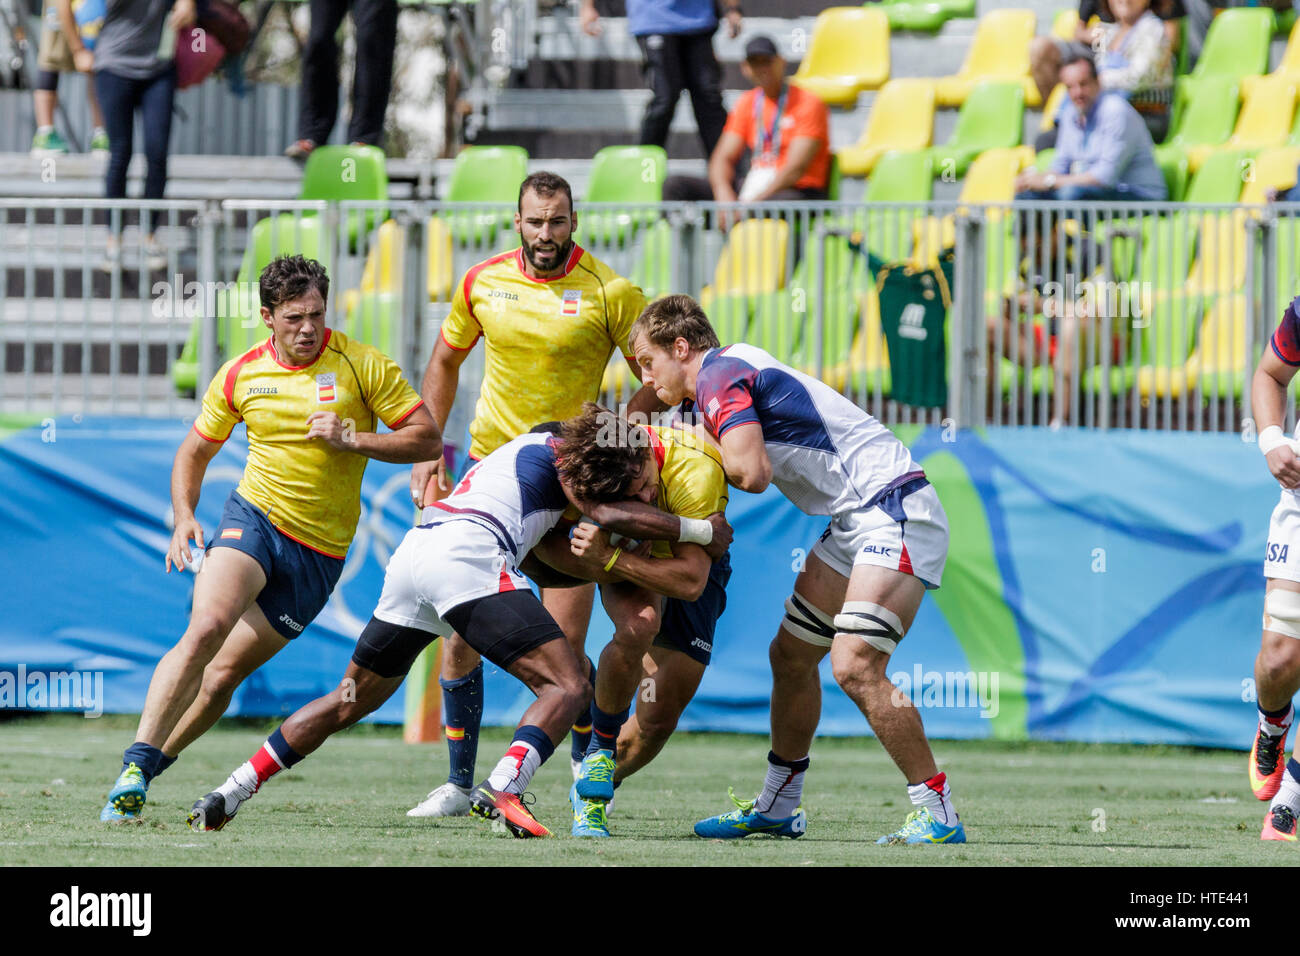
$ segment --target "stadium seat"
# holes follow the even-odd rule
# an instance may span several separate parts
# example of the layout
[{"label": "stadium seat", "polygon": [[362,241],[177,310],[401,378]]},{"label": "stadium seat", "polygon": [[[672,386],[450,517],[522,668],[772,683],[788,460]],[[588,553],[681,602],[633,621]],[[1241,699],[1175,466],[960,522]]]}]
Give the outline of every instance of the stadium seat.
[{"label": "stadium seat", "polygon": [[672,271],[672,261],[674,240],[672,227],[667,220],[661,219],[640,235],[641,248],[628,277],[645,293],[649,301],[673,292]]},{"label": "stadium seat", "polygon": [[[868,277],[867,288],[858,294],[860,323],[857,334],[850,347],[847,363],[847,380],[840,388],[854,398],[860,405],[864,405],[878,394],[883,398],[891,394],[891,374],[888,350],[881,320],[879,297],[872,277]],[[838,369],[831,373],[838,376]]]},{"label": "stadium seat", "polygon": [[[979,203],[1000,204],[1013,202],[1015,179],[1023,167],[1025,157],[1020,149],[988,149],[972,162],[959,195],[959,203]],[[955,240],[954,217],[950,215],[941,218],[930,216],[915,223],[913,234],[913,250],[910,262],[917,267],[933,266],[942,250],[953,247]],[[986,216],[991,224],[1002,218],[1002,210],[992,208]],[[995,231],[991,227],[985,231]]]},{"label": "stadium seat", "polygon": [[980,83],[974,87],[962,105],[952,137],[946,143],[930,148],[930,154],[935,175],[947,178],[959,178],[965,175],[971,161],[984,150],[1015,147],[1020,143],[1024,122],[1024,93],[1022,85],[1009,83]]},{"label": "stadium seat", "polygon": [[937,32],[950,16],[948,9],[940,0],[886,0],[884,8],[890,28],[894,30],[929,32]]},{"label": "stadium seat", "polygon": [[[600,149],[593,158],[585,203],[618,203],[628,205],[657,204],[662,200],[662,188],[666,175],[667,156],[663,148],[656,146],[615,146]],[[647,208],[618,212],[599,210],[581,210],[576,235],[604,243],[622,243],[639,229],[649,225],[660,218],[657,209]]]},{"label": "stadium seat", "polygon": [[1210,77],[1196,84],[1194,97],[1185,77],[1177,81],[1175,91],[1175,115],[1171,132],[1165,144],[1179,147],[1185,150],[1202,145],[1219,146],[1231,135],[1238,115],[1239,89],[1237,80],[1227,77]]},{"label": "stadium seat", "polygon": [[342,330],[351,337],[374,346],[389,356],[397,355],[400,318],[406,244],[406,229],[390,218],[380,226],[367,256],[358,288],[347,290],[341,297],[343,316]]},{"label": "stadium seat", "polygon": [[1051,37],[1073,42],[1079,21],[1077,8],[1066,8],[1058,11],[1054,16],[1051,31]]},{"label": "stadium seat", "polygon": [[836,151],[842,176],[869,176],[880,157],[890,151],[915,151],[929,146],[932,138],[934,118],[934,87],[928,80],[902,79],[889,81],[875,96],[862,137],[856,145]]},{"label": "stadium seat", "polygon": [[853,213],[851,227],[862,233],[866,248],[884,261],[897,261],[906,257],[911,244],[913,224],[921,212],[917,209],[901,207],[881,208],[872,204],[887,203],[919,203],[931,201],[933,191],[932,160],[927,151],[914,152],[891,152],[881,158],[867,184],[863,207]]},{"label": "stadium seat", "polygon": [[1066,97],[1066,90],[1064,84],[1058,82],[1053,88],[1043,106],[1039,128],[1039,132],[1046,132],[1055,126],[1056,117]]},{"label": "stadium seat", "polygon": [[747,332],[753,296],[785,288],[789,227],[784,219],[743,219],[730,229],[716,266],[712,285],[702,288],[699,300],[713,324],[723,345],[742,340]]},{"label": "stadium seat", "polygon": [[1243,205],[1257,205],[1266,202],[1266,192],[1271,189],[1284,190],[1296,184],[1297,170],[1300,166],[1300,147],[1282,147],[1262,151],[1255,158],[1251,176],[1245,184],[1238,201]]},{"label": "stadium seat", "polygon": [[[385,202],[388,197],[388,183],[385,154],[376,146],[357,145],[353,146],[321,146],[312,151],[306,163],[299,199],[306,200]],[[387,218],[387,209],[341,210],[350,249],[355,249],[360,235],[370,233],[376,225]]]},{"label": "stadium seat", "polygon": [[1247,375],[1246,339],[1247,335],[1246,298],[1241,295],[1222,296],[1208,309],[1197,336],[1196,346],[1186,363],[1184,381],[1189,392],[1199,388],[1203,398],[1240,398]]},{"label": "stadium seat", "polygon": [[436,216],[429,218],[427,231],[428,256],[426,266],[426,292],[429,302],[439,302],[450,301],[454,280],[453,241],[450,228],[442,219]]},{"label": "stadium seat", "polygon": [[[488,203],[516,205],[520,185],[527,175],[528,153],[522,146],[473,146],[464,148],[457,156],[443,201],[451,203]],[[497,231],[502,228],[509,229],[512,222],[511,212],[480,211],[452,212],[447,215],[456,243],[463,245],[489,246],[494,243]]]},{"label": "stadium seat", "polygon": [[[1253,151],[1282,145],[1286,140],[1292,125],[1297,88],[1295,80],[1285,76],[1261,78],[1254,88],[1253,94],[1246,100],[1230,137],[1222,144],[1222,148]],[[1215,147],[1208,144],[1187,148],[1190,172],[1195,173]]]},{"label": "stadium seat", "polygon": [[1190,76],[1197,81],[1209,76],[1223,76],[1239,79],[1245,76],[1263,74],[1268,69],[1270,44],[1275,22],[1273,11],[1266,7],[1239,7],[1220,11],[1211,22],[1203,43],[1200,55]]},{"label": "stadium seat", "polygon": [[890,69],[889,37],[890,28],[886,14],[879,7],[829,7],[817,15],[809,47],[792,79],[800,87],[815,94],[829,105],[853,109],[861,91],[878,88],[888,81]]},{"label": "stadium seat", "polygon": [[[1279,65],[1267,76],[1276,78],[1281,77],[1287,77],[1294,83],[1300,86],[1300,23],[1292,26],[1286,47]],[[1248,98],[1262,78],[1254,75],[1244,75],[1240,81],[1243,98]]]},{"label": "stadium seat", "polygon": [[1036,19],[1032,9],[994,9],[981,18],[965,60],[955,75],[934,78],[936,105],[959,107],[978,83],[988,81],[1006,81],[1019,83],[1024,87],[1026,105],[1036,109],[1042,103],[1036,85],[1029,75],[1029,47],[1035,31]]},{"label": "stadium seat", "polygon": [[1154,148],[1154,157],[1164,176],[1168,193],[1168,201],[1182,202],[1187,189],[1189,174],[1189,166],[1186,154],[1179,146],[1164,145]]},{"label": "stadium seat", "polygon": [[1191,178],[1184,200],[1188,205],[1202,205],[1236,203],[1242,191],[1245,173],[1250,157],[1243,151],[1224,150],[1212,154],[1205,161],[1198,173]]}]

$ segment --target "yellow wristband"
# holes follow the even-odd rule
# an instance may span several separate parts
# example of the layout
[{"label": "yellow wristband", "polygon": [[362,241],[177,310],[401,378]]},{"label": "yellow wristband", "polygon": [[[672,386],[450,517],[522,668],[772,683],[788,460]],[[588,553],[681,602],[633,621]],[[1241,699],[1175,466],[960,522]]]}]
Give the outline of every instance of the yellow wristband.
[{"label": "yellow wristband", "polygon": [[604,571],[608,572],[612,570],[618,558],[622,553],[623,549],[620,547],[615,549],[614,553],[604,567]]}]

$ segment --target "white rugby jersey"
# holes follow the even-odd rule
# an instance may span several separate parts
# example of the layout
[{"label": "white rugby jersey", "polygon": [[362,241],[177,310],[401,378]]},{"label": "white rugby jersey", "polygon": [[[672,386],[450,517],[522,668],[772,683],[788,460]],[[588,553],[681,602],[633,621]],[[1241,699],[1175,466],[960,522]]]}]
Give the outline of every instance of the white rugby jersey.
[{"label": "white rugby jersey", "polygon": [[424,508],[421,527],[450,519],[471,520],[491,530],[518,563],[558,521],[568,506],[556,469],[553,448],[556,437],[542,433],[526,433],[501,446],[472,467],[447,498]]},{"label": "white rugby jersey", "polygon": [[763,350],[743,343],[706,352],[697,377],[695,407],[711,433],[720,439],[729,429],[758,422],[773,470],[773,482],[804,514],[833,515],[868,506],[893,487],[924,474],[905,446],[874,418],[823,382],[781,363]]}]

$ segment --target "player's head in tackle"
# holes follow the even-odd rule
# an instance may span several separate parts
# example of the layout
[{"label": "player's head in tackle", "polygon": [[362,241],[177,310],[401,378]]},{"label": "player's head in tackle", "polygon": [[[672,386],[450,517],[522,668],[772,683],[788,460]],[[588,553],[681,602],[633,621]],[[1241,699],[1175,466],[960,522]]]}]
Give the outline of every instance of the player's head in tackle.
[{"label": "player's head in tackle", "polygon": [[577,218],[574,212],[571,187],[565,179],[553,173],[539,171],[528,176],[521,184],[514,224],[519,235],[525,260],[536,278],[548,277],[562,273],[574,247],[572,236],[577,227]]},{"label": "player's head in tackle", "polygon": [[326,310],[330,282],[326,270],[318,261],[298,255],[276,257],[262,270],[259,280],[260,313],[263,322],[270,331],[277,354],[285,359],[287,364],[303,365],[315,358],[324,343]]},{"label": "player's head in tackle", "polygon": [[647,430],[631,424],[620,416],[593,403],[584,403],[582,413],[562,423],[560,431],[560,441],[556,449],[556,466],[561,480],[576,500],[597,503],[631,498],[652,505],[658,494],[659,470],[651,445],[650,435]]},{"label": "player's head in tackle", "polygon": [[642,371],[643,384],[654,389],[659,400],[670,406],[695,396],[695,380],[705,353],[721,345],[718,337],[699,303],[689,296],[678,294],[664,297],[649,304],[633,325],[629,338],[629,344]]}]

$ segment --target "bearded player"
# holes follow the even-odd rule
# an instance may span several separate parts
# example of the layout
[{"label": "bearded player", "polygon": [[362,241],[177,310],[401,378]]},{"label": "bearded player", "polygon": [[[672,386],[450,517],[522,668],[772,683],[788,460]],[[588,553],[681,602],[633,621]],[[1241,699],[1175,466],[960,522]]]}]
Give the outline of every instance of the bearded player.
[{"label": "bearded player", "polygon": [[[194,514],[205,470],[239,421],[247,426],[248,454],[243,476],[229,498],[197,573],[189,625],[179,642],[157,663],[134,742],[123,754],[123,768],[99,817],[106,822],[139,820],[150,781],[221,716],[242,680],[298,637],[325,605],[339,577],[359,517],[362,474],[369,459],[409,464],[441,452],[441,435],[420,398],[402,377],[397,365],[378,351],[325,326],[329,278],[319,262],[295,256],[275,259],[260,274],[261,317],[271,334],[267,341],[222,366],[207,389],[198,418],[177,453],[171,477],[174,530],[164,567],[194,566],[191,539],[202,549],[205,535]],[[393,431],[376,434],[381,419]]]},{"label": "bearded player", "polygon": [[822,709],[819,663],[829,651],[835,680],[856,704],[907,781],[909,798],[916,808],[899,830],[880,839],[880,843],[964,843],[964,828],[952,804],[946,775],[938,771],[917,712],[886,677],[888,659],[910,626],[926,589],[939,587],[947,550],[947,520],[937,496],[906,448],[878,422],[827,385],[782,364],[760,349],[742,344],[722,348],[701,307],[690,297],[677,295],[652,302],[633,327],[632,344],[645,383],[669,406],[688,399],[682,410],[696,412],[719,442],[728,481],[742,490],[759,493],[773,482],[802,512],[832,518],[796,580],[783,623],[769,649],[774,682],[771,699],[772,743],[765,782],[755,801],[737,801],[737,810],[696,823],[697,836],[732,839],[760,833],[798,838],[806,831],[807,818],[800,804],[809,751]]},{"label": "bearded player", "polygon": [[1259,722],[1248,764],[1250,786],[1258,799],[1270,801],[1260,839],[1296,842],[1300,806],[1300,763],[1293,757],[1284,763],[1286,739],[1295,714],[1291,701],[1300,686],[1300,504],[1296,490],[1300,485],[1300,460],[1297,456],[1298,445],[1283,434],[1287,403],[1287,388],[1300,365],[1300,322],[1296,299],[1288,306],[1254,374],[1251,393],[1252,405],[1260,430],[1258,442],[1269,469],[1281,487],[1280,499],[1271,515],[1263,574],[1267,580],[1261,646],[1254,667]]}]

